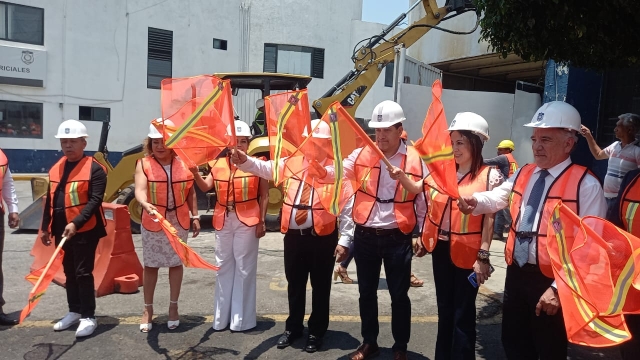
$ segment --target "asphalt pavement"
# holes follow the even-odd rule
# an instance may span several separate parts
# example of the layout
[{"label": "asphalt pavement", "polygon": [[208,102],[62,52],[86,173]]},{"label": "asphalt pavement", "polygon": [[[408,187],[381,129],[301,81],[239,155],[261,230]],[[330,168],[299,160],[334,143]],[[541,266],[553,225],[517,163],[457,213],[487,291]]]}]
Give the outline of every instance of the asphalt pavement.
[{"label": "asphalt pavement", "polygon": [[[169,300],[167,269],[160,270],[154,305],[153,329],[147,334],[139,333],[139,325],[144,303],[141,292],[133,294],[111,294],[97,299],[98,329],[91,337],[79,340],[75,339],[75,328],[60,332],[53,332],[52,325],[67,312],[65,293],[62,287],[52,284],[36,308],[23,324],[13,327],[0,327],[0,359],[271,359],[343,359],[361,342],[357,284],[344,284],[335,281],[331,293],[331,322],[321,350],[313,354],[303,352],[304,338],[297,340],[291,347],[280,350],[274,346],[283,330],[287,312],[286,280],[284,274],[282,233],[269,233],[260,241],[257,281],[258,294],[257,299],[258,327],[248,332],[215,331],[211,329],[215,278],[215,272],[197,269],[185,269],[179,308],[181,319],[181,327],[172,331],[166,327]],[[494,241],[492,248],[492,261],[496,270],[487,284],[481,287],[477,300],[478,318],[476,352],[478,359],[505,359],[500,340],[501,307],[505,273],[503,254],[504,243]],[[437,313],[430,255],[413,261],[413,273],[426,281],[423,287],[411,288],[409,292],[412,304],[412,327],[409,355],[410,359],[433,359],[437,329]],[[31,285],[24,279],[33,260],[29,253],[37,234],[14,232],[7,228],[3,257],[5,312],[16,317],[26,302]],[[383,269],[378,294],[380,327],[379,344],[382,348],[380,359],[392,358],[392,347],[390,302]],[[214,262],[215,235],[211,229],[205,229],[197,238],[189,239],[189,244],[208,261]],[[571,345],[570,359],[620,359],[616,349],[593,349]],[[29,205],[31,199],[28,185],[21,181],[17,186],[22,209]],[[140,235],[132,235],[137,255],[142,259]],[[348,269],[351,277],[357,281],[356,267],[354,263]],[[311,308],[311,291],[308,285],[307,314]]]}]

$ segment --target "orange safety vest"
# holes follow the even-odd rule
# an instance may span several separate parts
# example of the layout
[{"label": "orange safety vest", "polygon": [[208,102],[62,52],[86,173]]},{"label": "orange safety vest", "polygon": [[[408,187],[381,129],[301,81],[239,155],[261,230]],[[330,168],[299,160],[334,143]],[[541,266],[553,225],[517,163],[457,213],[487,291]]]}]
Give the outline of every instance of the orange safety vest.
[{"label": "orange safety vest", "polygon": [[[100,165],[106,173],[106,169],[91,156],[84,156],[70,173],[65,185],[65,194],[64,198],[65,208],[65,213],[67,224],[80,214],[88,202],[89,198],[89,187],[92,173],[91,169],[94,162]],[[48,230],[51,234],[52,221],[53,223],[54,196],[62,178],[67,157],[63,156],[49,171],[49,195],[48,197],[51,221]],[[93,214],[89,219],[77,232],[85,232],[94,229],[97,224],[97,215]],[[101,204],[99,207],[99,213],[102,218],[102,224],[106,224],[103,211]]]},{"label": "orange safety vest", "polygon": [[[165,218],[167,210],[175,210],[179,224],[184,229],[190,229],[190,221],[188,199],[188,195],[193,185],[193,175],[182,161],[174,156],[171,163],[171,186],[174,202],[174,209],[168,209],[168,179],[167,174],[163,166],[153,156],[147,156],[138,160],[141,161],[143,171],[147,179],[147,201],[155,206],[160,214]],[[157,232],[162,230],[160,223],[154,221],[152,217],[145,211],[142,212],[142,225],[146,230]]]},{"label": "orange safety vest", "polygon": [[0,211],[4,212],[4,204],[2,196],[3,184],[3,180],[8,168],[8,160],[6,156],[2,150],[0,150]]},{"label": "orange safety vest", "polygon": [[513,153],[507,153],[509,154],[505,154],[509,162],[509,170],[508,177],[510,177],[517,171],[518,167],[518,165],[515,159],[512,154]]},{"label": "orange safety vest", "polygon": [[[551,185],[542,204],[540,210],[549,207],[552,201],[560,200],[574,212],[579,215],[579,201],[578,197],[580,185],[583,180],[589,173],[588,168],[575,164],[571,164],[557,177]],[[533,173],[536,167],[534,164],[528,164],[521,168],[514,182],[510,198],[510,213],[512,218],[505,250],[505,257],[507,264],[511,265],[513,262],[513,254],[516,237],[517,228],[516,226],[519,222],[523,194],[528,183],[531,179]],[[550,278],[554,277],[547,248],[547,236],[548,218],[540,216],[536,229],[534,229],[537,243],[537,262],[540,269],[544,275]]]},{"label": "orange safety vest", "polygon": [[[424,224],[424,229],[422,235],[422,241],[427,251],[432,252],[437,242],[440,229],[447,207],[451,208],[449,220],[450,225],[449,238],[451,249],[450,253],[452,261],[457,267],[465,269],[472,269],[482,242],[482,232],[485,215],[466,215],[460,212],[457,203],[452,201],[450,197],[439,192],[431,176],[429,174],[425,180],[429,204],[428,208],[429,214]],[[458,183],[459,192],[461,196],[469,196],[476,192],[489,190],[489,179],[491,167],[482,165],[479,175],[473,180],[468,172]]]},{"label": "orange safety vest", "polygon": [[[321,204],[318,192],[314,189],[311,193],[311,218],[315,232],[318,236],[325,236],[331,234],[336,228],[336,218],[323,208]],[[291,217],[294,207],[294,203],[299,187],[304,183],[298,179],[289,178],[285,180],[283,190],[285,197],[283,204],[281,222],[281,232],[284,233],[288,232]],[[333,184],[326,184],[325,187],[333,186]]]},{"label": "orange safety vest", "polygon": [[638,209],[640,206],[640,174],[633,178],[624,191],[620,200],[620,214],[625,230],[637,237],[640,237],[640,216],[636,216]]},{"label": "orange safety vest", "polygon": [[[377,194],[381,169],[378,161],[373,169],[357,163],[370,164],[375,156],[369,148],[364,148],[358,156],[358,161],[355,165],[355,173],[356,179],[362,179],[362,186],[356,190],[353,211],[353,218],[355,223],[361,225],[365,225],[370,217],[375,202],[392,202],[394,206],[394,213],[398,227],[404,234],[410,234],[413,230],[417,222],[414,204],[416,195],[409,192],[397,182],[394,199],[378,199]],[[408,146],[406,155],[402,155],[400,167],[412,181],[418,181],[423,179],[422,165],[422,161],[417,152],[414,148]]]},{"label": "orange safety vest", "polygon": [[[223,228],[228,205],[233,204],[238,218],[243,224],[249,227],[257,225],[261,218],[259,203],[258,204],[260,178],[256,176],[236,168],[231,171],[228,157],[224,157],[213,161],[211,164],[211,175],[214,181],[214,186],[217,198],[212,221],[215,229],[220,230]],[[232,182],[232,187],[228,186]]]}]

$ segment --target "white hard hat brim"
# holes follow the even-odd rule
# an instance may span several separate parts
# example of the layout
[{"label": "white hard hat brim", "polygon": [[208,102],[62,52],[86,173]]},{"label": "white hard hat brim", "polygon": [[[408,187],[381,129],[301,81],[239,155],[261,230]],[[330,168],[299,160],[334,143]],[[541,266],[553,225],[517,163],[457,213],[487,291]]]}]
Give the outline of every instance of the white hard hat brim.
[{"label": "white hard hat brim", "polygon": [[555,128],[568,130],[579,131],[581,130],[570,126],[565,127],[559,126],[550,126],[543,122],[531,122],[523,125],[524,127],[535,128]]},{"label": "white hard hat brim", "polygon": [[403,117],[393,122],[377,122],[369,121],[368,123],[368,127],[373,129],[380,128],[388,128],[396,124],[403,122],[403,121],[407,119]]},{"label": "white hard hat brim", "polygon": [[86,135],[73,135],[75,134],[61,135],[57,134],[56,133],[55,138],[61,139],[66,138],[87,138],[90,136]]}]

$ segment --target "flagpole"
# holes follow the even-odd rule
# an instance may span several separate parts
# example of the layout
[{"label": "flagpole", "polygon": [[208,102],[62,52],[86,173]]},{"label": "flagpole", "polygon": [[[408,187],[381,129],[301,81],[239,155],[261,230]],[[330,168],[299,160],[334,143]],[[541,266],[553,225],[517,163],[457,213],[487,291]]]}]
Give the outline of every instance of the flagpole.
[{"label": "flagpole", "polygon": [[[351,126],[357,134],[360,137],[372,148],[385,164],[389,170],[394,168],[393,166],[386,157],[377,146],[370,138],[369,136],[351,116],[345,117],[351,124]],[[333,106],[333,104],[329,107]]]},{"label": "flagpole", "polygon": [[67,237],[63,237],[60,242],[46,266],[42,272],[38,280],[31,291],[35,292],[43,280],[45,275],[48,271],[52,265],[55,259],[62,248],[67,239]]}]

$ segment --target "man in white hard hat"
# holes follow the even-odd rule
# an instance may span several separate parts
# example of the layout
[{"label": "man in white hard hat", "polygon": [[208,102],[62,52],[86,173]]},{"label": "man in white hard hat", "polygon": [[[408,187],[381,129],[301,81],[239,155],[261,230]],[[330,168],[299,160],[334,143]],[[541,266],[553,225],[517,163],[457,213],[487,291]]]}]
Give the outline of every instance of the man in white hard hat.
[{"label": "man in white hard hat", "polygon": [[101,204],[106,187],[107,178],[105,169],[92,157],[84,155],[87,135],[86,127],[78,120],[66,120],[60,124],[56,138],[60,139],[61,148],[64,155],[49,171],[49,187],[44,200],[44,210],[40,238],[46,246],[51,246],[51,237],[55,240],[56,246],[65,236],[63,267],[66,278],[65,286],[69,311],[53,328],[58,332],[79,323],[75,337],[85,337],[91,335],[97,326],[95,315],[96,302],[95,304],[93,269],[96,249],[100,238],[106,236],[105,220]]},{"label": "man in white hard hat", "polygon": [[[281,230],[284,234],[284,260],[289,306],[289,315],[286,321],[285,330],[277,342],[277,347],[281,349],[286,348],[303,334],[307,283],[311,278],[312,294],[312,310],[308,322],[309,331],[305,348],[306,352],[313,353],[321,347],[323,338],[328,328],[329,320],[331,280],[334,262],[346,259],[353,232],[353,223],[351,219],[351,204],[346,204],[338,218],[332,215],[323,208],[320,202],[320,193],[306,182],[312,181],[307,177],[318,177],[310,169],[307,173],[287,179],[284,186],[284,200],[281,219]],[[305,129],[302,135],[306,137],[311,133],[314,151],[303,159],[297,157],[289,160],[308,162],[312,155],[320,167],[332,164],[325,149],[330,148],[331,135],[329,124],[319,119],[311,121],[311,130]],[[240,170],[254,174],[266,179],[273,179],[273,160],[265,161],[250,157],[240,150],[233,152],[231,159]],[[341,236],[338,242],[338,232]]]},{"label": "man in white hard hat", "polygon": [[261,98],[256,101],[256,105],[257,111],[255,115],[254,121],[253,121],[251,126],[251,130],[254,136],[262,136],[265,131],[265,105],[264,100]]},{"label": "man in white hard hat", "polygon": [[581,128],[580,115],[574,107],[564,102],[554,101],[540,107],[530,123],[524,125],[533,128],[532,147],[535,163],[526,165],[501,185],[491,191],[476,193],[471,197],[463,198],[469,206],[462,211],[475,214],[493,213],[509,206],[512,220],[505,250],[505,258],[508,264],[504,294],[502,329],[502,341],[508,359],[565,359],[567,355],[567,338],[561,309],[547,248],[547,231],[548,219],[541,216],[544,209],[551,201],[560,199],[582,217],[588,215],[604,217],[607,208],[600,183],[585,167],[572,163],[570,155],[577,141],[577,134]]},{"label": "man in white hard hat", "polygon": [[[421,229],[426,213],[426,204],[423,194],[409,194],[390,175],[382,161],[375,162],[375,156],[369,148],[361,148],[356,150],[343,161],[346,177],[363,183],[354,194],[353,220],[356,225],[354,235],[354,249],[358,280],[362,343],[348,358],[355,360],[369,359],[379,354],[377,339],[379,332],[377,292],[381,268],[383,262],[392,306],[392,326],[394,359],[402,360],[407,358],[407,345],[410,338],[411,316],[411,304],[408,294],[410,285],[412,253],[412,233],[417,224]],[[371,119],[367,126],[375,130],[376,145],[394,167],[402,168],[412,181],[422,180],[427,174],[427,170],[418,153],[402,141],[404,114],[402,107],[393,101],[383,101],[374,108]],[[420,241],[418,245],[418,257],[426,254]],[[333,176],[333,168],[328,168],[329,179]],[[373,168],[367,167],[376,162]]]},{"label": "man in white hard hat", "polygon": [[[11,318],[4,313],[2,307],[6,304],[3,295],[3,282],[2,259],[5,235],[4,228],[4,223],[5,213],[8,212],[8,224],[11,229],[18,227],[20,221],[18,213],[18,199],[10,169],[8,159],[4,152],[0,148],[0,326],[13,326],[19,322],[15,319]],[[3,199],[7,206],[5,207],[3,203]]]}]

